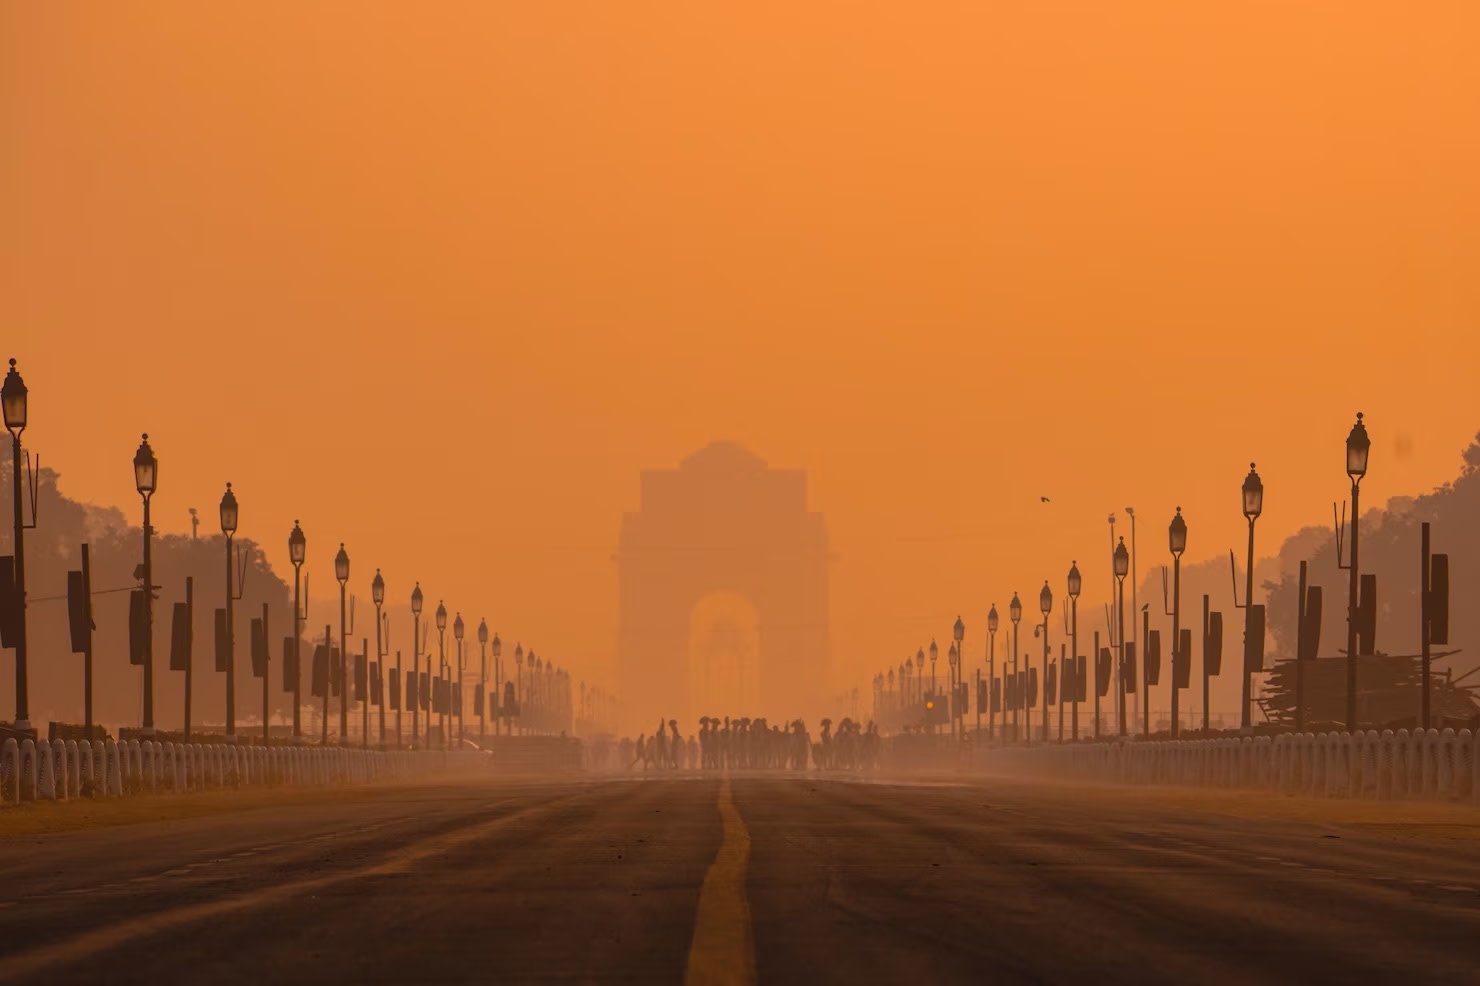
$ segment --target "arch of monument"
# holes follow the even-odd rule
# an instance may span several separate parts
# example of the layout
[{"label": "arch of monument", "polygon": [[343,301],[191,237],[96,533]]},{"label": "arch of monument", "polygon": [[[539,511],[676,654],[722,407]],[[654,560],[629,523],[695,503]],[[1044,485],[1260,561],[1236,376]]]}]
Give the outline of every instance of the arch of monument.
[{"label": "arch of monument", "polygon": [[828,631],[828,542],[822,514],[807,510],[805,471],[770,469],[764,460],[732,442],[715,442],[684,459],[676,470],[647,470],[642,473],[640,509],[623,516],[618,554],[619,614],[618,664],[627,730],[651,733],[659,719],[677,718],[685,736],[696,730],[699,716],[765,717],[774,723],[809,712],[823,702],[830,663]]}]

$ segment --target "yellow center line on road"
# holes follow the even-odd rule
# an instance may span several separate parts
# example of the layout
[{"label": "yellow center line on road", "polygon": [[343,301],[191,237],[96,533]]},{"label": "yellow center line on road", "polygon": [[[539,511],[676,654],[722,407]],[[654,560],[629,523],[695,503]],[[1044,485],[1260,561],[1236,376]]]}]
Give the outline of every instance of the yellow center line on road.
[{"label": "yellow center line on road", "polygon": [[753,986],[756,982],[754,942],[745,882],[750,843],[748,831],[733,801],[730,782],[727,776],[721,784],[717,803],[723,826],[722,841],[714,861],[707,871],[701,891],[685,977],[685,986]]}]

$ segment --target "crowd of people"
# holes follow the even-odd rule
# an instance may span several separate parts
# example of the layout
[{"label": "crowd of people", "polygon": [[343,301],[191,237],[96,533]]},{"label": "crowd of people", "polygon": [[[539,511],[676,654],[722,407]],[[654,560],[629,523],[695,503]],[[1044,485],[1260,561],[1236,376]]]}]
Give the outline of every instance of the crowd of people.
[{"label": "crowd of people", "polygon": [[862,724],[850,718],[841,719],[835,731],[832,719],[822,719],[815,740],[800,718],[783,725],[769,723],[765,718],[704,717],[698,721],[698,731],[686,737],[680,731],[677,720],[659,721],[653,733],[622,739],[616,746],[614,767],[631,771],[807,770],[811,769],[857,771],[874,769],[878,759],[879,736],[874,723]]}]

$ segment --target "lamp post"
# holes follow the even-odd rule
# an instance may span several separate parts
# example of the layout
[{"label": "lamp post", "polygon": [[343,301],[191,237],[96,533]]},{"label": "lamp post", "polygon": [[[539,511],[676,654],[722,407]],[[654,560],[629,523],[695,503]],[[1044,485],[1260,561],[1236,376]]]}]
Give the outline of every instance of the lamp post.
[{"label": "lamp post", "polygon": [[348,643],[346,633],[346,617],[347,583],[349,576],[349,558],[342,542],[334,562],[335,575],[340,587],[340,630],[339,634],[341,671],[340,740],[342,744],[347,743],[348,737],[348,694],[351,681],[348,671]]},{"label": "lamp post", "polygon": [[1022,616],[1022,605],[1015,591],[1009,605],[1009,617],[1013,627],[1013,641],[1012,670],[1014,685],[1014,694],[1019,697],[1013,701],[1012,718],[1012,738],[1015,743],[1019,737],[1019,707],[1021,703],[1021,689],[1017,688],[1019,668],[1019,626]]},{"label": "lamp post", "polygon": [[[1242,496],[1243,512],[1248,522],[1245,606],[1245,652],[1247,656],[1251,631],[1255,536],[1255,523],[1262,512],[1263,488],[1262,481],[1257,472],[1255,463],[1251,462],[1250,470],[1242,486]],[[1246,657],[1242,677],[1241,729],[1251,729],[1252,673]]]},{"label": "lamp post", "polygon": [[[1130,521],[1131,535],[1130,548],[1130,582],[1132,589],[1132,628],[1134,629],[1135,614],[1139,612],[1137,595],[1138,590],[1136,522],[1136,515],[1133,507],[1123,508]],[[1147,725],[1144,729],[1144,734],[1149,738],[1150,698],[1143,657],[1142,666],[1143,686],[1135,703],[1136,714],[1140,714],[1144,707],[1144,721]],[[1144,647],[1144,640],[1134,645]],[[1124,640],[1121,647],[1124,649]]]},{"label": "lamp post", "polygon": [[533,710],[530,719],[533,728],[537,734],[542,725],[541,720],[543,709],[542,693],[540,672],[541,660],[531,648],[527,656],[530,672],[527,691],[530,697],[530,703]]},{"label": "lamp post", "polygon": [[[22,449],[21,436],[28,422],[28,390],[16,368],[16,359],[10,359],[8,372],[0,391],[0,402],[6,427],[12,437],[13,469],[13,544],[16,618],[15,658],[15,686],[16,708],[14,727],[23,732],[31,728],[28,709],[28,661],[24,548],[24,531],[26,527],[23,506],[23,484],[21,476]],[[147,516],[148,506],[146,497],[145,510]],[[146,678],[150,675],[146,664]]]},{"label": "lamp post", "polygon": [[[421,640],[420,619],[423,608],[424,598],[418,582],[414,587],[411,597],[411,609],[413,616],[413,670],[411,680],[415,685],[415,689],[408,688],[405,698],[409,698],[411,706],[412,741],[414,746],[420,738],[419,719],[421,700],[421,690],[419,686],[419,656]],[[398,741],[400,727],[398,717]],[[408,703],[403,699],[403,705]]]},{"label": "lamp post", "polygon": [[[1078,742],[1078,705],[1080,700],[1079,679],[1079,657],[1077,647],[1077,602],[1082,590],[1082,578],[1077,566],[1077,561],[1073,561],[1067,576],[1067,592],[1070,602],[1070,642],[1071,646],[1070,665],[1073,675],[1071,690],[1073,698],[1071,713],[1071,740]],[[1062,675],[1066,669],[1061,669]]]},{"label": "lamp post", "polygon": [[1048,742],[1048,715],[1049,693],[1047,672],[1050,654],[1049,639],[1049,618],[1052,608],[1052,594],[1047,579],[1040,593],[1040,608],[1043,619],[1042,625],[1043,646],[1041,694],[1042,706],[1042,717],[1041,736],[1044,742]]},{"label": "lamp post", "polygon": [[519,722],[517,727],[511,721],[511,730],[518,728],[521,732],[525,730],[523,719],[524,705],[523,671],[524,655],[522,644],[516,642],[516,648],[514,656],[516,665],[516,691],[515,695],[517,715]]},{"label": "lamp post", "polygon": [[953,724],[958,742],[964,732],[964,721],[959,701],[964,670],[964,638],[965,626],[959,614],[953,626],[953,635],[955,658],[953,665],[956,680],[953,689],[952,697],[953,701],[952,707],[955,711],[955,718]]},{"label": "lamp post", "polygon": [[219,506],[220,526],[225,539],[226,583],[226,602],[225,606],[226,622],[226,742],[236,743],[234,714],[235,710],[234,629],[234,604],[236,592],[234,582],[233,542],[238,523],[238,503],[232,489],[232,484],[228,482]]},{"label": "lamp post", "polygon": [[290,560],[294,570],[294,616],[292,628],[293,650],[293,738],[295,743],[302,742],[301,713],[301,622],[304,618],[301,601],[301,569],[306,557],[306,537],[297,519],[288,540]]},{"label": "lamp post", "polygon": [[999,616],[994,603],[990,608],[987,618],[987,623],[989,643],[988,650],[988,668],[989,676],[987,701],[988,707],[988,739],[990,743],[994,738],[994,726],[995,712],[991,699],[991,693],[996,686],[995,667],[995,637],[999,627]]},{"label": "lamp post", "polygon": [[486,727],[486,712],[488,700],[487,669],[487,646],[489,639],[489,631],[485,618],[480,618],[480,623],[477,631],[477,635],[480,647],[480,667],[479,686],[484,693],[479,703],[479,741],[481,747],[485,739]]},{"label": "lamp post", "polygon": [[[931,672],[931,691],[932,701],[938,702],[939,698],[937,690],[937,678],[936,671],[938,655],[938,646],[933,638],[929,647],[929,653]],[[939,731],[932,720],[931,729],[933,735]]]},{"label": "lamp post", "polygon": [[[1179,661],[1190,661],[1191,655],[1180,655],[1180,559],[1186,547],[1187,527],[1178,507],[1169,528],[1169,549],[1173,557],[1173,620],[1171,652],[1172,657],[1171,704],[1171,737],[1175,740],[1180,730],[1178,673]],[[1208,675],[1204,674],[1205,688]]]},{"label": "lamp post", "polygon": [[[443,602],[439,600],[439,605],[435,613],[435,623],[439,636],[438,668],[437,677],[438,683],[446,678],[446,666],[445,639],[447,623],[447,612]],[[441,732],[441,738],[444,749],[448,746],[449,735],[447,729],[447,721],[446,706],[439,713],[439,728]],[[435,696],[436,686],[433,685],[433,701],[435,705]]]},{"label": "lamp post", "polygon": [[959,689],[957,685],[957,678],[959,662],[959,650],[957,645],[953,640],[948,649],[948,662],[951,693],[948,708],[951,712],[952,738],[954,744],[959,742],[957,729],[958,723],[957,718],[958,714],[957,703],[959,695]]},{"label": "lamp post", "polygon": [[1360,411],[1346,441],[1346,469],[1351,482],[1352,509],[1351,514],[1347,653],[1347,732],[1355,733],[1357,726],[1357,627],[1359,600],[1359,485],[1367,470],[1370,450],[1370,441]]},{"label": "lamp post", "polygon": [[464,738],[463,722],[464,718],[463,697],[461,690],[464,666],[464,644],[465,626],[459,611],[455,617],[453,624],[453,631],[456,644],[456,652],[457,662],[455,684],[449,683],[450,697],[456,697],[456,705],[454,712],[459,738],[459,748],[461,748]]},{"label": "lamp post", "polygon": [[1122,536],[1118,543],[1113,556],[1113,569],[1117,591],[1117,612],[1116,679],[1115,684],[1118,694],[1118,732],[1121,737],[1127,736],[1125,674],[1124,661],[1124,582],[1129,570],[1129,555]]},{"label": "lamp post", "polygon": [[491,650],[494,663],[494,701],[495,737],[500,735],[500,717],[499,713],[502,703],[501,656],[501,641],[499,636],[495,631],[491,645]]},{"label": "lamp post", "polygon": [[[372,599],[376,615],[376,653],[382,682],[385,677],[383,664],[387,655],[383,651],[384,643],[382,637],[382,612],[385,596],[385,584],[380,570],[378,568],[371,585]],[[381,744],[384,745],[384,710],[387,699],[383,686],[380,708],[381,722]],[[396,714],[397,724],[397,740],[398,746],[400,741],[400,712],[398,707]],[[396,673],[398,679],[400,675],[399,653]]]},{"label": "lamp post", "polygon": [[[157,487],[157,461],[145,432],[133,461],[136,485],[143,502],[143,528],[144,654],[144,693],[142,735],[151,738],[154,734],[152,605],[153,597],[150,506],[152,497]],[[17,557],[19,557],[19,539],[17,539]]]}]

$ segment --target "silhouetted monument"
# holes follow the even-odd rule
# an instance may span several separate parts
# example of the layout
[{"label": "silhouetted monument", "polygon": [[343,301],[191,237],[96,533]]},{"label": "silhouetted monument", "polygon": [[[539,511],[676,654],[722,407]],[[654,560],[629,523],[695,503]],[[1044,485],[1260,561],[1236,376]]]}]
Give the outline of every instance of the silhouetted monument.
[{"label": "silhouetted monument", "polygon": [[822,515],[807,509],[805,472],[775,469],[735,443],[715,442],[685,459],[677,470],[651,470],[641,473],[641,510],[624,515],[619,546],[619,624],[618,663],[630,723],[637,727],[674,716],[693,722],[701,716],[798,715],[818,706],[825,693],[829,668],[827,537]]}]

